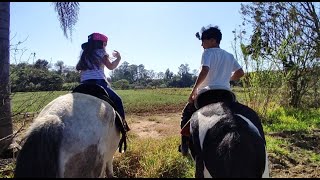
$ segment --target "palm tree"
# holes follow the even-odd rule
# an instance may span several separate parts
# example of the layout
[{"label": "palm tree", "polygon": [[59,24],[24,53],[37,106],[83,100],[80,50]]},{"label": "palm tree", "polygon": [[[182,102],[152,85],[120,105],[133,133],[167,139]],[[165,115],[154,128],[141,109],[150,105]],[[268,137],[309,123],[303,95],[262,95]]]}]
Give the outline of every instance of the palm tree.
[{"label": "palm tree", "polygon": [[[13,137],[13,130],[11,114],[11,105],[10,96],[11,92],[9,75],[10,73],[10,61],[9,56],[10,50],[9,51],[10,42],[9,44],[10,21],[10,2],[0,2],[0,156],[6,154],[6,152],[10,151],[8,147],[12,143]],[[58,17],[64,34],[67,39],[72,36],[72,30],[78,19],[79,6],[79,2],[54,2],[55,11],[58,13]],[[68,37],[68,29],[70,35]]]},{"label": "palm tree", "polygon": [[[78,19],[79,5],[79,3],[77,2],[54,2],[55,8],[55,10],[58,14],[58,16],[60,23],[62,29],[66,38],[70,37],[71,39],[72,35],[72,31]],[[67,31],[68,31],[69,30],[70,35],[69,37]]]},{"label": "palm tree", "polygon": [[9,38],[10,16],[10,2],[0,2],[0,155],[6,149],[10,143],[11,138],[5,138],[9,135],[13,133],[12,123],[11,116],[10,93],[11,93],[9,81],[9,69],[10,65],[9,60]]}]

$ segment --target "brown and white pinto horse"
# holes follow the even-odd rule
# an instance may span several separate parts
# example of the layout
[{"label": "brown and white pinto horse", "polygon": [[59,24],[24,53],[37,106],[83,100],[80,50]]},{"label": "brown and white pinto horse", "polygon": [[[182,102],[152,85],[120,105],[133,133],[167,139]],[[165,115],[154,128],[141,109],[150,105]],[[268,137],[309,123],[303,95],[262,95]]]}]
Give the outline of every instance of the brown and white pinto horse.
[{"label": "brown and white pinto horse", "polygon": [[[75,92],[58,97],[45,106],[29,128],[24,139],[22,148],[18,155],[14,177],[55,177],[59,178],[80,177],[113,177],[113,157],[120,144],[120,132],[116,120],[117,114],[113,107],[107,102],[99,98],[86,94]],[[100,87],[94,87],[96,90]]]}]

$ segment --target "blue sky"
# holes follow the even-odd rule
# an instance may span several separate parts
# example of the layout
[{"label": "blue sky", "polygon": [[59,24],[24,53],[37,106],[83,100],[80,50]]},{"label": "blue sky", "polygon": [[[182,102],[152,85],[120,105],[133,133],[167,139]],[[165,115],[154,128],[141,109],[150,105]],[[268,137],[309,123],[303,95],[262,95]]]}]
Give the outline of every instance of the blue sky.
[{"label": "blue sky", "polygon": [[[38,59],[45,59],[53,64],[59,60],[64,61],[65,65],[71,66],[75,66],[80,56],[81,44],[87,41],[87,36],[94,32],[99,32],[108,36],[109,40],[107,48],[107,52],[111,53],[113,50],[117,50],[121,53],[122,59],[119,65],[126,60],[130,64],[140,65],[144,64],[145,68],[157,72],[164,72],[168,67],[173,73],[178,73],[178,67],[182,64],[189,64],[190,72],[195,69],[199,69],[202,51],[201,42],[193,35],[197,32],[204,26],[211,24],[219,26],[223,35],[220,47],[234,54],[231,44],[234,38],[232,31],[242,23],[240,12],[241,2],[131,2],[96,2],[92,3],[86,2],[80,2],[79,19],[73,30],[72,41],[65,38],[52,3],[48,2],[11,2],[10,33],[11,45],[15,44],[20,41],[26,40],[18,47],[27,49],[21,57],[14,59],[11,51],[11,63],[18,63],[26,60],[29,64]],[[36,53],[35,59],[29,57],[31,53]],[[110,71],[106,69],[107,76]]]}]

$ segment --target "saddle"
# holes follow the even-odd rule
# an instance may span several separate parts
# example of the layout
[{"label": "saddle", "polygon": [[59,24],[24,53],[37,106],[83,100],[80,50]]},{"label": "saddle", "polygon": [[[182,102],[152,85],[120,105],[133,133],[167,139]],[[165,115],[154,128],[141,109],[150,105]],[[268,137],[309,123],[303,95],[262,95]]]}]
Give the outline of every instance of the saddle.
[{"label": "saddle", "polygon": [[[73,89],[72,93],[81,93],[93,96],[103,100],[109,103],[113,108],[116,112],[116,117],[115,122],[116,126],[119,130],[121,132],[122,136],[119,143],[119,152],[121,153],[126,151],[127,147],[126,138],[127,138],[126,134],[130,129],[127,123],[119,114],[119,112],[115,104],[110,98],[108,94],[103,87],[100,86],[100,85],[88,83],[83,83]],[[122,152],[122,145],[124,145],[123,150]]]},{"label": "saddle", "polygon": [[[217,89],[213,90],[209,90],[205,92],[198,95],[194,102],[194,106],[198,109],[210,104],[219,102],[223,102],[228,106],[230,107],[233,103],[237,102],[236,97],[234,93],[230,91],[221,89]],[[183,127],[181,130],[181,134],[185,136],[190,136],[190,119]]]}]

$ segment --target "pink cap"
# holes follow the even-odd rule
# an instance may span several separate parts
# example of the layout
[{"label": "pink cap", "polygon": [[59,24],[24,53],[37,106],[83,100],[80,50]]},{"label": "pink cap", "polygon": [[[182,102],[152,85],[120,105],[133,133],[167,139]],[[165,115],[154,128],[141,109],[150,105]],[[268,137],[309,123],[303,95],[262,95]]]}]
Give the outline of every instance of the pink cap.
[{"label": "pink cap", "polygon": [[99,40],[105,42],[109,41],[108,40],[108,37],[102,34],[98,33],[92,33],[92,34],[88,36],[88,41],[93,40]]}]

